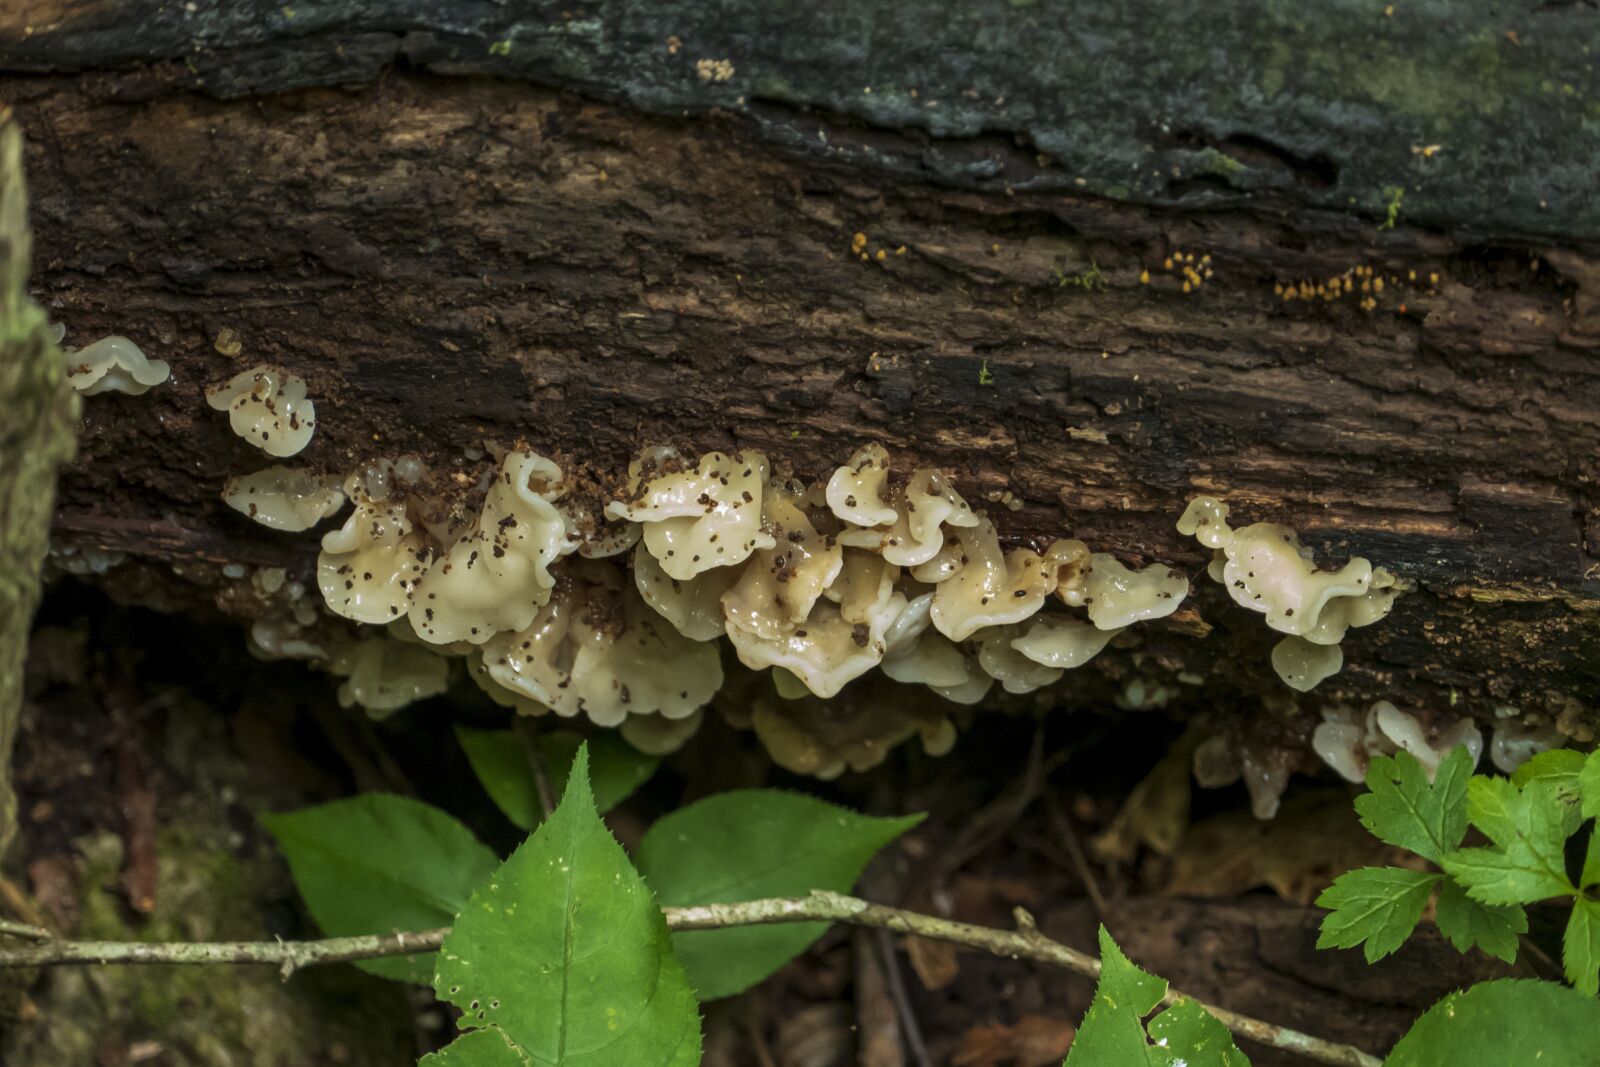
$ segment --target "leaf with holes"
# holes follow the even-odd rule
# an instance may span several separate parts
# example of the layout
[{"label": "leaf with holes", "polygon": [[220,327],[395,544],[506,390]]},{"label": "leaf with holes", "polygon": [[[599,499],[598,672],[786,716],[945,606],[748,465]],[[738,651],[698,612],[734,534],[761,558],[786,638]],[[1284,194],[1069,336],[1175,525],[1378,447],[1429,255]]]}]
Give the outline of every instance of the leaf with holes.
[{"label": "leaf with holes", "polygon": [[698,1007],[681,965],[672,953],[667,926],[656,901],[598,815],[590,787],[587,746],[579,747],[562,801],[550,818],[472,895],[439,952],[434,987],[438,996],[462,1008],[461,1027],[466,1031],[496,1030],[514,1050],[539,1067],[695,1067],[700,1061],[701,1034]]}]

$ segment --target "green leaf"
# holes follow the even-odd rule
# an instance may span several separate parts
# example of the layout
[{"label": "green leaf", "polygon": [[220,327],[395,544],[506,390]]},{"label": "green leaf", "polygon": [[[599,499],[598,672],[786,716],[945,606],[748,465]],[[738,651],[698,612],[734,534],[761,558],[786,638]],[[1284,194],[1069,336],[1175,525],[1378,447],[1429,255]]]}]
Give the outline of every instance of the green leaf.
[{"label": "green leaf", "polygon": [[1142,1019],[1161,1003],[1167,992],[1166,980],[1143,971],[1129,961],[1102,925],[1099,930],[1101,973],[1093,1001],[1072,1042],[1064,1067],[1249,1067],[1249,1060],[1238,1050],[1228,1029],[1196,1002],[1183,999],[1150,1021],[1149,1036],[1155,1043],[1148,1043]]},{"label": "green leaf", "polygon": [[587,746],[580,747],[558,810],[473,894],[440,950],[434,984],[437,995],[461,1007],[463,1029],[497,1028],[516,1051],[537,1067],[695,1067],[700,1061],[700,1019],[693,992],[671,949],[665,921],[653,897],[599,817],[591,794]]},{"label": "green leaf", "polygon": [[1468,808],[1472,823],[1496,844],[1498,849],[1475,848],[1461,849],[1444,856],[1441,865],[1475,900],[1490,904],[1534,903],[1552,896],[1570,895],[1576,892],[1565,872],[1564,843],[1570,832],[1566,828],[1568,821],[1554,784],[1535,779],[1520,791],[1507,779],[1475,777],[1470,786]]},{"label": "green leaf", "polygon": [[1467,828],[1466,807],[1467,782],[1471,772],[1471,759],[1465,747],[1457,747],[1443,760],[1431,784],[1419,762],[1410,753],[1401,751],[1394,757],[1378,756],[1370,762],[1366,783],[1369,791],[1354,802],[1364,827],[1381,840],[1436,862],[1443,854],[1459,845]]},{"label": "green leaf", "polygon": [[1581,813],[1584,818],[1600,817],[1600,749],[1589,754],[1578,774],[1581,797]]},{"label": "green leaf", "polygon": [[1341,875],[1315,900],[1318,906],[1332,909],[1322,922],[1317,948],[1350,948],[1361,944],[1367,963],[1373,963],[1399,948],[1415,928],[1439,875],[1390,867],[1357,869]]},{"label": "green leaf", "polygon": [[1519,905],[1487,905],[1471,899],[1460,885],[1449,879],[1442,879],[1436,904],[1435,924],[1458,951],[1464,953],[1476,945],[1490,955],[1510,963],[1515,962],[1519,945],[1518,935],[1528,930],[1526,914]]},{"label": "green leaf", "polygon": [[1564,833],[1568,836],[1575,832],[1585,816],[1581,811],[1581,772],[1585,764],[1584,754],[1568,749],[1556,749],[1537,754],[1520,766],[1510,779],[1519,790],[1534,782],[1545,782],[1562,805]]},{"label": "green leaf", "polygon": [[[666,815],[652,826],[637,848],[636,863],[664,906],[685,905],[804,895],[816,888],[848,893],[874,853],[921,821],[921,814],[896,819],[865,816],[807,796],[775,790],[743,790],[716,794]],[[746,927],[674,934],[674,947],[702,1001],[733,995],[761,981],[813,943],[828,928],[825,922]]]},{"label": "green leaf", "polygon": [[1555,873],[1549,864],[1522,845],[1516,845],[1505,851],[1480,848],[1461,849],[1446,856],[1443,864],[1449,875],[1463,886],[1470,897],[1483,903],[1503,905],[1533,903],[1555,896],[1571,894],[1575,891],[1563,875]]},{"label": "green leaf", "polygon": [[[310,913],[328,937],[427,930],[449,925],[466,902],[471,891],[493,872],[498,859],[463,824],[444,812],[416,800],[388,794],[368,794],[290,813],[262,816],[261,821],[277,841]],[[392,979],[426,984],[432,976],[433,954],[418,955],[357,962],[362,969]]]},{"label": "green leaf", "polygon": [[[535,778],[526,747],[514,730],[481,730],[457,726],[456,736],[474,771],[491,798],[512,823],[531,832],[544,818]],[[594,799],[601,815],[623,801],[654,773],[660,759],[637,751],[619,736],[608,732],[590,739]],[[573,758],[584,738],[574,731],[554,730],[540,733],[535,741],[545,766],[553,794],[562,794]]]},{"label": "green leaf", "polygon": [[1184,1000],[1154,1017],[1148,1025],[1148,1032],[1155,1045],[1154,1054],[1163,1067],[1249,1067],[1249,1060],[1236,1046],[1231,1032],[1219,1021],[1196,1002]]},{"label": "green leaf", "polygon": [[1580,876],[1579,887],[1586,890],[1600,883],[1600,826],[1591,831]]},{"label": "green leaf", "polygon": [[1504,979],[1482,983],[1445,996],[1417,1021],[1384,1062],[1384,1067],[1557,1067],[1592,1067],[1596,1062],[1595,1035],[1600,1032],[1600,1002],[1557,983],[1522,979]]},{"label": "green leaf", "polygon": [[443,1050],[424,1056],[418,1063],[418,1067],[532,1067],[531,1061],[513,1047],[498,1027],[464,1033]]},{"label": "green leaf", "polygon": [[1564,936],[1563,947],[1563,961],[1565,975],[1575,988],[1591,997],[1600,992],[1600,903],[1580,895],[1575,902]]},{"label": "green leaf", "polygon": [[1585,754],[1569,749],[1554,749],[1535,754],[1518,767],[1511,777],[1511,781],[1520,789],[1535,780],[1545,780],[1557,783],[1577,784],[1580,771],[1584,764]]},{"label": "green leaf", "polygon": [[1072,1042],[1064,1067],[1165,1067],[1165,1063],[1155,1058],[1144,1033],[1141,1019],[1158,1005],[1167,991],[1167,982],[1138,968],[1128,960],[1102,924],[1099,930],[1101,973],[1093,1001]]}]

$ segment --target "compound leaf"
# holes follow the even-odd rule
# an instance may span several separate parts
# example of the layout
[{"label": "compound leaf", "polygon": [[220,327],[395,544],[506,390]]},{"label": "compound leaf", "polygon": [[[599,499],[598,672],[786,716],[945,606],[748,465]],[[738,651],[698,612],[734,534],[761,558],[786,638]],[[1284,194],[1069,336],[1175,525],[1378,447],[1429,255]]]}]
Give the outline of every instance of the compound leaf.
[{"label": "compound leaf", "polygon": [[1415,929],[1439,875],[1391,867],[1358,869],[1344,873],[1316,899],[1316,905],[1332,910],[1323,918],[1317,948],[1350,948],[1361,944],[1367,962],[1372,963],[1395,951]]}]

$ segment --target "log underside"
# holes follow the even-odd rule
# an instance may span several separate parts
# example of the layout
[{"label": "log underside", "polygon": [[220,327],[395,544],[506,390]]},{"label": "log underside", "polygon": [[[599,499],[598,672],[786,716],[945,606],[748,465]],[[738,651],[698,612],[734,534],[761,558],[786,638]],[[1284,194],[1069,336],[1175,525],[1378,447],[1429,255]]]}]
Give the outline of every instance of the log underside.
[{"label": "log underside", "polygon": [[[1271,188],[1194,207],[1091,195],[1066,183],[967,181],[905,162],[941,158],[926,134],[773,103],[676,118],[519,82],[391,68],[393,49],[369,72],[334,65],[315,80],[372,82],[221,101],[191,92],[193,72],[177,61],[128,69],[0,76],[27,132],[37,231],[34,291],[77,345],[121,332],[173,366],[173,380],[144,396],[88,399],[79,456],[61,485],[55,544],[127,552],[132,559],[96,580],[119,595],[175,609],[260,610],[219,577],[221,564],[277,565],[312,585],[316,538],[263,531],[220,503],[222,481],[270,463],[205,406],[202,389],[258,362],[279,362],[307,379],[319,410],[317,437],[295,462],[333,473],[408,451],[442,467],[485,442],[522,440],[568,464],[615,476],[642,445],[761,450],[798,476],[824,477],[865,441],[887,445],[899,470],[940,465],[1013,542],[1072,535],[1130,562],[1167,561],[1194,576],[1195,598],[1173,621],[1146,626],[1138,648],[1109,651],[1074,692],[1089,701],[1135,673],[1206,676],[1205,706],[1252,707],[1283,690],[1266,661],[1275,636],[1204,577],[1205,552],[1172,526],[1188,498],[1203,491],[1229,499],[1237,521],[1285,521],[1330,564],[1361,554],[1418,584],[1388,619],[1345,640],[1346,667],[1315,698],[1396,702],[1490,719],[1503,704],[1555,718],[1582,737],[1600,661],[1600,502],[1594,480],[1600,433],[1600,272],[1581,213],[1563,243],[1520,222],[1514,206],[1448,218],[1427,229],[1340,212],[1317,190]],[[1275,289],[1371,266],[1384,290],[1286,301]],[[1006,175],[1038,174],[1035,146],[996,136],[981,147]],[[1185,294],[1177,255],[1207,256],[1215,275]],[[225,327],[245,342],[232,358],[212,345]],[[798,150],[804,132],[837,152]]]}]

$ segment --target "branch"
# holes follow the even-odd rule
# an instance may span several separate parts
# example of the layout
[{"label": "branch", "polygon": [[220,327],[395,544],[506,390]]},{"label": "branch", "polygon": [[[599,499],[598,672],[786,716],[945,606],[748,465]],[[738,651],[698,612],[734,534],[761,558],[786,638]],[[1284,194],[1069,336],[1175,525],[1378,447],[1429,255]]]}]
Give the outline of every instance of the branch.
[{"label": "branch", "polygon": [[[1026,959],[1058,966],[1092,979],[1099,979],[1100,962],[1094,957],[1055,942],[1041,933],[1026,910],[1016,909],[1017,931],[1007,931],[963,923],[871,903],[831,892],[818,891],[804,897],[663,908],[668,927],[674,931],[710,930],[744,926],[823,921],[885,930],[959,944],[1010,959]],[[447,927],[424,931],[303,941],[170,943],[46,941],[0,952],[0,968],[72,964],[186,964],[223,963],[276,965],[285,979],[302,967],[438,950],[451,929]],[[1331,1042],[1196,1001],[1233,1032],[1254,1041],[1336,1067],[1380,1067],[1380,1060],[1354,1047]],[[1163,1006],[1194,999],[1169,988]]]}]

